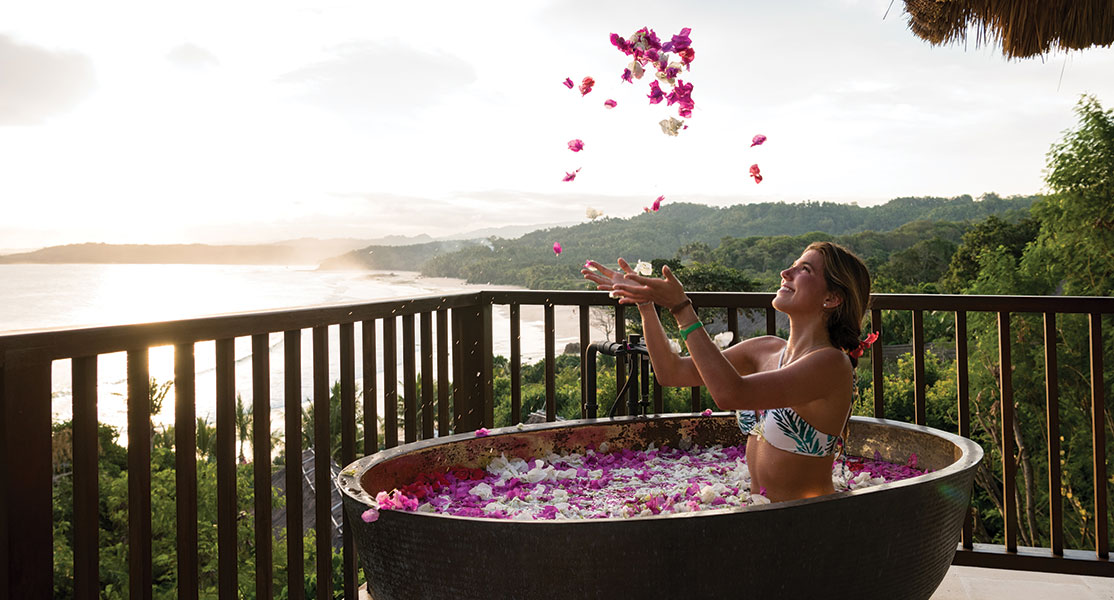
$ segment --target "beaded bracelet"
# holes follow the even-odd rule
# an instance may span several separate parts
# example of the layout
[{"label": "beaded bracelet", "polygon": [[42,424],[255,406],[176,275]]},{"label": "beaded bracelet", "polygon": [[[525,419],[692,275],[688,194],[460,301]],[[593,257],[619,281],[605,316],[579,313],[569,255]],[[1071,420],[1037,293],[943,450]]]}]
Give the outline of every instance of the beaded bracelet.
[{"label": "beaded bracelet", "polygon": [[684,301],[674,306],[669,308],[670,312],[675,315],[679,311],[685,307],[692,304],[691,300],[687,296]]},{"label": "beaded bracelet", "polygon": [[699,320],[680,331],[680,336],[683,341],[687,341],[687,336],[705,325]]}]

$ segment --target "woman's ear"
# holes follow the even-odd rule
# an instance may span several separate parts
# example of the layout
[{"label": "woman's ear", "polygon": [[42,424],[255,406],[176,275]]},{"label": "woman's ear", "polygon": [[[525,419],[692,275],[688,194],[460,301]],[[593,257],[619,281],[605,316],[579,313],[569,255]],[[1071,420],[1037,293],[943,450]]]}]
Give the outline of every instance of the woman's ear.
[{"label": "woman's ear", "polygon": [[833,309],[841,305],[843,301],[842,297],[834,293],[830,293],[824,300],[824,307],[829,309]]}]

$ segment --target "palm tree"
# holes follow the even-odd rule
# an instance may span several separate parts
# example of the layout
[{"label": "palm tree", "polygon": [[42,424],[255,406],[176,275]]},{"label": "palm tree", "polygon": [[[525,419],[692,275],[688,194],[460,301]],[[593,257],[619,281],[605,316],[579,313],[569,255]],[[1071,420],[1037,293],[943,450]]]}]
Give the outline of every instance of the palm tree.
[{"label": "palm tree", "polygon": [[216,430],[215,426],[210,426],[206,418],[198,416],[197,421],[196,435],[197,439],[196,447],[199,458],[206,460],[211,460],[215,458],[216,450]]},{"label": "palm tree", "polygon": [[235,420],[237,431],[237,436],[239,440],[239,462],[245,465],[244,443],[251,437],[252,413],[246,410],[241,396],[238,392],[237,399]]}]

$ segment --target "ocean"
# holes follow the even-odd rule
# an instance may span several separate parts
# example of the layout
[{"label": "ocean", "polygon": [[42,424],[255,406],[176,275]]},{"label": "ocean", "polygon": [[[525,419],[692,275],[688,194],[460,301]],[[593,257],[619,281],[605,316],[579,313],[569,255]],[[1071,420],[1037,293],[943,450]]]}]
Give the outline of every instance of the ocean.
[{"label": "ocean", "polygon": [[[136,264],[0,264],[0,335],[17,331],[123,324],[182,319],[219,314],[465,292],[491,286],[470,285],[459,280],[423,277],[414,272],[316,270],[316,266]],[[117,428],[126,442],[126,353],[103,354],[98,361],[98,420]],[[205,342],[195,345],[197,414],[213,424],[215,404],[215,343]],[[522,307],[521,341],[524,364],[545,357],[542,307]],[[270,337],[272,430],[283,427],[283,335],[277,332]],[[71,418],[72,410],[70,360],[59,360],[53,364],[52,411],[55,422]],[[238,337],[235,344],[237,394],[242,394],[246,406],[251,406],[251,339]],[[150,375],[161,383],[173,379],[173,346],[152,348],[149,353]],[[509,356],[509,324],[507,307],[495,306],[493,311],[494,353]],[[556,350],[559,354],[568,342],[577,341],[574,309],[566,310],[558,320]],[[311,334],[306,330],[302,335],[303,405],[312,395]],[[330,382],[339,379],[338,327],[330,327]],[[174,404],[172,390],[155,420],[156,427],[173,424]],[[356,373],[358,390],[362,382],[360,343],[356,344]],[[382,416],[382,357],[379,355],[379,412]],[[398,374],[402,373],[402,351],[400,338]]]}]

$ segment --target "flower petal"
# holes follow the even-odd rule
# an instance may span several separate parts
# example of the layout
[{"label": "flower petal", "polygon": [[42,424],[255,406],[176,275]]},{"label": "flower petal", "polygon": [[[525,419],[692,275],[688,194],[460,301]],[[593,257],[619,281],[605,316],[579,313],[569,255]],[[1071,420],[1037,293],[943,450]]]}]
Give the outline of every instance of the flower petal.
[{"label": "flower petal", "polygon": [[583,140],[578,139],[574,139],[568,142],[568,149],[574,152],[578,152],[582,150],[584,146]]},{"label": "flower petal", "polygon": [[682,128],[687,128],[687,126],[682,127],[685,123],[671,116],[668,120],[662,120],[659,124],[661,127],[664,134],[671,136],[677,136],[679,132]]},{"label": "flower petal", "polygon": [[763,144],[767,139],[766,135],[758,134],[753,137],[751,147]]},{"label": "flower petal", "polygon": [[579,91],[581,92],[582,96],[588,94],[592,89],[595,83],[594,79],[590,76],[584,78],[581,83],[579,87]]},{"label": "flower petal", "polygon": [[607,99],[604,103],[605,108],[610,109],[614,108],[617,104],[616,100],[611,99]]},{"label": "flower petal", "polygon": [[572,89],[575,85],[571,78],[566,78],[563,83],[568,89]]},{"label": "flower petal", "polygon": [[749,172],[750,176],[754,178],[756,184],[762,182],[762,176],[760,172],[759,166],[756,164],[754,164],[750,167]]},{"label": "flower petal", "polygon": [[[558,255],[563,251],[563,247],[562,246],[559,242],[555,242],[552,247],[555,254]],[[486,435],[486,430],[485,431],[484,429],[485,433],[481,435]]]},{"label": "flower petal", "polygon": [[375,508],[370,508],[362,513],[361,517],[364,522],[370,523],[376,521],[379,517],[379,511]]}]

